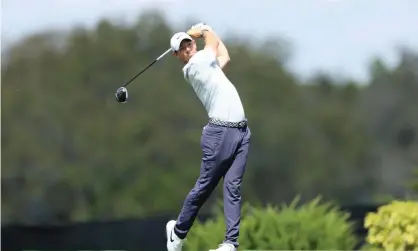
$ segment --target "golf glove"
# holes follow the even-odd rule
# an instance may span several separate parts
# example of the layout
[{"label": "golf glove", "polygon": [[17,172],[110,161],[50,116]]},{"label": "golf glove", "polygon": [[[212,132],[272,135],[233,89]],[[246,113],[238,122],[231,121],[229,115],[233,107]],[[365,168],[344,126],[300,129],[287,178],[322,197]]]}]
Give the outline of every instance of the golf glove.
[{"label": "golf glove", "polygon": [[213,28],[212,27],[202,22],[197,24],[196,24],[191,27],[194,28],[196,27],[199,28],[203,30],[211,30],[212,32]]}]

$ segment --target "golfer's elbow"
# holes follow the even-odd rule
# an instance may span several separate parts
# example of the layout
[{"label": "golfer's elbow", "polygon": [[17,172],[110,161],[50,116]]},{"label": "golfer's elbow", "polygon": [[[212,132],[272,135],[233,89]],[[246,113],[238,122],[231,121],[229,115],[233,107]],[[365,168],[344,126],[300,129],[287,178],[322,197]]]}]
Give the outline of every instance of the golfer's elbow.
[{"label": "golfer's elbow", "polygon": [[223,55],[225,56],[218,57],[218,63],[221,69],[225,69],[223,68],[229,63],[231,59],[230,59],[229,55]]},{"label": "golfer's elbow", "polygon": [[228,55],[225,56],[225,61],[224,66],[226,66],[231,60],[230,56]]},{"label": "golfer's elbow", "polygon": [[223,58],[225,58],[225,60],[228,64],[229,61],[231,61],[231,57],[230,57],[228,52],[226,49],[222,55]]},{"label": "golfer's elbow", "polygon": [[226,67],[230,61],[229,59],[227,62],[226,60],[226,62],[222,67],[221,69],[225,71],[226,69]]},{"label": "golfer's elbow", "polygon": [[230,60],[229,52],[228,51],[225,45],[222,41],[219,41],[219,45],[217,49],[217,55],[220,57],[226,58],[224,59],[229,62]]},{"label": "golfer's elbow", "polygon": [[222,62],[223,60],[225,64],[229,63],[231,59],[229,55],[228,51],[223,43],[222,42],[218,48],[218,58],[222,59]]}]

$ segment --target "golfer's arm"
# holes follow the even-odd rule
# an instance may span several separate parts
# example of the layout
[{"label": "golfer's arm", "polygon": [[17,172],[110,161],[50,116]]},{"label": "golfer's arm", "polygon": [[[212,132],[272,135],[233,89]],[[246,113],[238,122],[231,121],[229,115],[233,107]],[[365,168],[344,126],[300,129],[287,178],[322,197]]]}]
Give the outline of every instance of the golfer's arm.
[{"label": "golfer's arm", "polygon": [[218,37],[213,31],[209,30],[205,30],[203,34],[204,39],[205,43],[205,49],[211,49],[216,55],[218,48],[220,41]]},{"label": "golfer's arm", "polygon": [[219,39],[219,45],[217,51],[217,57],[218,63],[222,69],[225,67],[230,60],[230,57],[227,49],[223,42]]},{"label": "golfer's arm", "polygon": [[213,31],[208,30],[204,32],[205,48],[205,49],[209,49],[212,50],[217,57],[218,64],[219,64],[222,69],[229,61],[230,60],[228,52],[225,46],[221,40],[219,38],[214,31]]}]

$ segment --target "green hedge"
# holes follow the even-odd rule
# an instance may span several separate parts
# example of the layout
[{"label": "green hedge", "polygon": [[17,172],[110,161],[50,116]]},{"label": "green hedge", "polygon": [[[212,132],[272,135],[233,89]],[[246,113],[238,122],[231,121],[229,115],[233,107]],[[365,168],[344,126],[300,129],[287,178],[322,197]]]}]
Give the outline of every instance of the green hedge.
[{"label": "green hedge", "polygon": [[[357,240],[354,234],[353,223],[348,221],[349,215],[341,210],[332,203],[324,203],[319,197],[308,203],[298,206],[299,198],[296,198],[291,204],[278,207],[273,206],[261,207],[254,207],[248,204],[244,204],[239,241],[241,250],[353,250],[357,244]],[[224,240],[225,226],[222,207],[217,207],[216,217],[203,223],[196,222],[188,236],[185,246],[187,251],[206,250],[213,248]]]},{"label": "green hedge", "polygon": [[364,249],[369,250],[405,251],[409,250],[418,251],[418,202],[414,201],[394,201],[391,203],[380,207],[376,213],[369,213],[365,219],[365,226],[368,230],[367,240],[368,244]]}]

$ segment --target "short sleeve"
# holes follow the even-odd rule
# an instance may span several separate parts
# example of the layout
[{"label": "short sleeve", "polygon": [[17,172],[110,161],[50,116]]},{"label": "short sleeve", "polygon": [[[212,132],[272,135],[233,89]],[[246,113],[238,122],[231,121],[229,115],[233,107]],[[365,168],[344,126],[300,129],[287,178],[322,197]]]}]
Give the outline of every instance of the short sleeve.
[{"label": "short sleeve", "polygon": [[207,49],[207,48],[196,53],[194,62],[201,64],[213,65],[217,61],[215,52],[211,49]]},{"label": "short sleeve", "polygon": [[212,70],[218,67],[216,56],[215,52],[213,50],[209,49],[205,49],[198,51],[192,58],[183,69],[183,72],[185,80],[191,83],[195,81],[198,78],[202,78],[203,76],[207,76],[207,74],[210,74]]}]

